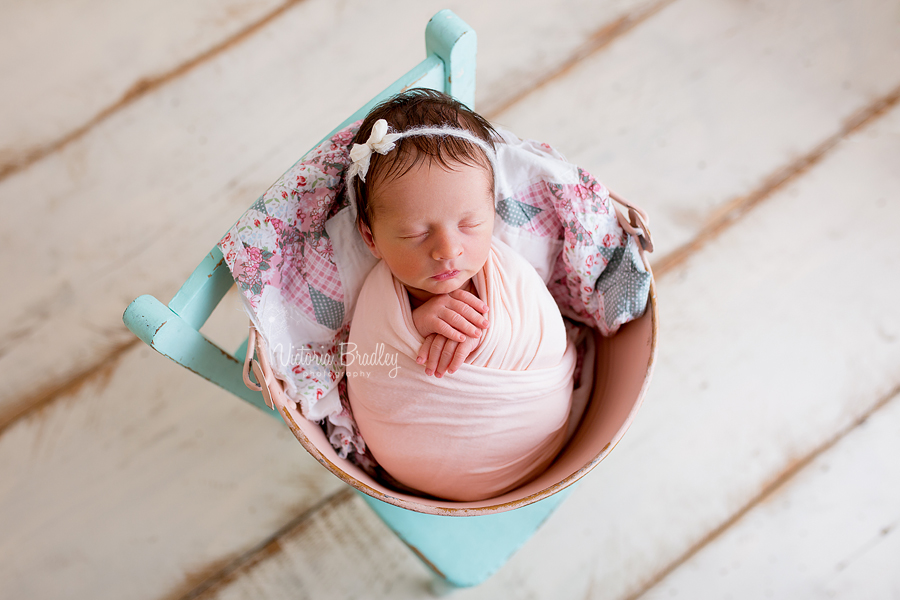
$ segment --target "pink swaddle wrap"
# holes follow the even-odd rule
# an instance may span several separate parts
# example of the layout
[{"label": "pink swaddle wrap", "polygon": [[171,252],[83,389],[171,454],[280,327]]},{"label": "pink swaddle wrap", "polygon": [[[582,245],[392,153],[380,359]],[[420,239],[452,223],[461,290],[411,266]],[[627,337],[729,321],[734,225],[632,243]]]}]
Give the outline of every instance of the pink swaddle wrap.
[{"label": "pink swaddle wrap", "polygon": [[574,344],[568,337],[559,309],[534,267],[505,244],[494,238],[487,264],[474,280],[480,298],[489,305],[490,326],[468,360],[456,373],[439,378],[426,376],[422,365],[415,362],[423,337],[416,331],[406,290],[383,262],[379,262],[368,276],[359,295],[345,356],[349,396],[355,420],[369,449],[382,467],[402,484],[434,496],[457,501],[472,501],[496,496],[533,478],[549,465],[564,444],[571,402],[576,356]]}]

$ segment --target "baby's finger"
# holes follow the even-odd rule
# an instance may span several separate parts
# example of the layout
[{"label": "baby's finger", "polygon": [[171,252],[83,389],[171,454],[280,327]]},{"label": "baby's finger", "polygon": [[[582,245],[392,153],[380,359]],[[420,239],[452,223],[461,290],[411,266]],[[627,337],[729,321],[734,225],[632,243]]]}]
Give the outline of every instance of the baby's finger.
[{"label": "baby's finger", "polygon": [[436,377],[442,377],[453,358],[457,348],[460,344],[449,339],[444,345],[440,355],[440,359],[437,367],[435,370]]},{"label": "baby's finger", "polygon": [[475,355],[474,352],[480,342],[479,340],[470,337],[466,342],[461,343],[454,356],[454,360],[450,368],[450,373],[455,372],[463,363],[468,364],[472,363]]},{"label": "baby's finger", "polygon": [[489,306],[473,294],[461,289],[459,289],[447,294],[452,298],[465,303],[473,308],[483,314],[489,311]]},{"label": "baby's finger", "polygon": [[429,334],[424,341],[420,347],[416,360],[417,364],[421,364],[424,365],[428,357],[431,346],[436,334]]},{"label": "baby's finger", "polygon": [[463,344],[459,344],[447,369],[447,374],[454,374],[464,362],[471,352],[467,347],[469,345],[464,343]]},{"label": "baby's finger", "polygon": [[427,376],[434,375],[444,346],[448,339],[439,335],[434,335],[428,351],[428,357],[425,364],[425,372]]},{"label": "baby's finger", "polygon": [[453,315],[459,316],[459,321],[469,327],[473,327],[456,313],[445,308],[442,316],[435,321],[434,328],[437,334],[453,341],[460,342],[466,340],[466,332],[454,327],[448,320],[453,320]]},{"label": "baby's finger", "polygon": [[[489,322],[482,313],[477,311],[469,305],[456,300],[451,300],[445,310],[450,310],[460,317],[462,322],[467,322],[480,329],[486,328],[489,324]],[[456,324],[451,321],[451,326]],[[441,313],[443,318],[445,313]],[[468,334],[470,338],[473,334]]]},{"label": "baby's finger", "polygon": [[448,307],[441,313],[440,318],[456,333],[448,338],[461,342],[465,341],[466,337],[480,337],[482,333],[481,329],[486,326],[482,324],[485,319],[468,306],[457,303],[460,307],[464,307],[472,316],[473,320]]}]

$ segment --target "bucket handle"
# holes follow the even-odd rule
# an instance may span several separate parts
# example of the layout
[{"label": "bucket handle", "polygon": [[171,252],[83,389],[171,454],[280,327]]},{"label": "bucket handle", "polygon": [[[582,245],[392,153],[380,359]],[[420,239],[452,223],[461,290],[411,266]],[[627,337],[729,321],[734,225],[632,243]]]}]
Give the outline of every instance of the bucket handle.
[{"label": "bucket handle", "polygon": [[[275,378],[267,362],[261,358],[265,351],[260,344],[260,360],[258,361],[253,359],[257,346],[257,331],[251,321],[249,328],[249,333],[247,345],[247,350],[244,362],[243,377],[244,384],[250,389],[256,391],[261,391],[266,404],[270,409],[274,410],[275,408],[269,385],[270,378]],[[250,378],[251,371],[256,378],[259,383],[253,382]]]},{"label": "bucket handle", "polygon": [[638,244],[640,254],[646,268],[650,270],[648,259],[645,253],[651,253],[654,249],[652,237],[649,227],[649,217],[643,209],[607,188],[610,198],[627,209],[627,219],[617,207],[613,205],[619,225],[629,234],[633,236]]}]

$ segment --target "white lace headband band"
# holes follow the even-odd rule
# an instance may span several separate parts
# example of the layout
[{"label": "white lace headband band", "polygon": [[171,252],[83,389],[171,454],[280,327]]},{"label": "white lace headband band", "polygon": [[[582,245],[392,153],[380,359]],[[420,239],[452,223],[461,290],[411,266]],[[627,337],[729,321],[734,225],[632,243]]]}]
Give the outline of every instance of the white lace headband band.
[{"label": "white lace headband band", "polygon": [[369,168],[373,151],[383,155],[394,149],[396,141],[406,137],[417,136],[450,136],[460,138],[476,145],[482,149],[496,172],[494,151],[487,143],[470,132],[464,129],[449,127],[420,127],[397,133],[389,133],[387,121],[379,118],[374,124],[369,139],[363,144],[354,144],[350,152],[351,163],[346,173],[346,188],[352,211],[356,211],[356,203],[355,190],[352,184],[353,178],[357,176],[364,182]]}]

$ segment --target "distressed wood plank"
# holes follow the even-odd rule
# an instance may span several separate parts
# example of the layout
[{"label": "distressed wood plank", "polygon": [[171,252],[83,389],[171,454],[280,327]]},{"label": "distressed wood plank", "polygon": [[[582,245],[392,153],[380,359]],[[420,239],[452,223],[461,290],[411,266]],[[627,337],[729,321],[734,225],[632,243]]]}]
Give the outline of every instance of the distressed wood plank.
[{"label": "distressed wood plank", "polygon": [[[261,598],[272,599],[312,600],[343,597],[364,598],[428,598],[433,576],[386,527],[354,492],[347,490],[329,504],[266,548],[263,558],[247,563],[239,572],[236,578],[223,580],[197,596],[248,600]],[[395,577],[398,572],[405,573],[406,577]]]},{"label": "distressed wood plank", "polygon": [[0,173],[28,158],[31,153],[54,144],[151,81],[173,71],[226,40],[279,6],[280,0],[247,1],[243,0],[188,2],[147,2],[136,0],[121,2],[32,2],[13,0],[3,3],[0,13],[0,63],[4,92],[0,97],[0,114],[17,116],[0,120]]},{"label": "distressed wood plank", "polygon": [[[767,200],[678,268],[659,280],[660,350],[654,379],[640,416],[618,447],[579,487],[526,546],[490,580],[475,589],[458,592],[457,598],[624,598],[632,596],[732,516],[794,464],[850,426],[900,384],[900,325],[895,306],[900,287],[900,254],[894,231],[900,219],[900,177],[894,167],[900,159],[900,108],[843,142],[837,150],[789,187]],[[263,589],[267,597],[288,597],[292,589],[283,583],[289,558],[280,555],[281,567],[268,557],[235,573],[203,598],[246,598]],[[326,563],[343,564],[355,547],[367,543],[348,511],[345,518],[331,518],[330,536],[346,540],[338,549],[330,545],[315,553],[316,540],[299,532],[290,542]],[[417,598],[410,590],[423,575],[375,551],[364,558],[364,570],[381,572],[397,586],[390,595],[373,592],[369,597]],[[361,583],[349,570],[343,579],[327,579],[305,571],[303,586],[328,592],[328,598],[353,598]]]},{"label": "distressed wood plank", "polygon": [[[182,594],[344,486],[304,452],[284,425],[153,352],[148,346],[136,345],[113,364],[106,365],[100,375],[65,398],[16,423],[0,437],[0,589],[4,598],[69,598],[150,599]],[[231,334],[212,331],[211,335],[224,339]],[[233,309],[238,300],[231,298],[228,304]]]},{"label": "distressed wood plank", "polygon": [[825,453],[818,457],[785,485],[769,496],[723,535],[660,582],[640,598],[648,600],[677,597],[702,599],[707,598],[893,598],[900,595],[900,572],[896,569],[900,550],[900,481],[896,459],[900,454],[900,398],[895,398]]},{"label": "distressed wood plank", "polygon": [[767,182],[770,175],[804,164],[804,157],[845,128],[847,120],[882,97],[897,92],[900,85],[900,37],[896,33],[900,20],[894,1],[869,0],[853,5],[841,0],[823,2],[756,0],[745,2],[709,2],[705,0],[684,0],[671,4],[653,18],[501,114],[495,119],[517,133],[557,145],[568,158],[650,212],[658,258],[693,239],[700,229]]},{"label": "distressed wood plank", "polygon": [[[0,269],[8,280],[19,282],[17,293],[0,297],[0,369],[6,375],[0,397],[0,426],[55,392],[58,385],[86,370],[133,339],[120,322],[121,312],[134,297],[147,292],[167,301],[200,260],[252,201],[324,134],[424,56],[423,32],[428,18],[445,5],[437,0],[392,3],[390,10],[359,0],[347,3],[305,0],[251,37],[156,90],[138,98],[59,151],[0,182],[0,204],[11,209],[27,204],[29,217],[10,218],[0,223],[0,237],[9,248],[28,248],[29,261],[16,260],[14,252],[0,254]],[[476,28],[482,41],[478,101],[508,94],[509,78],[528,69],[532,61],[550,69],[599,28],[631,8],[646,6],[646,0],[619,0],[608,4],[569,0],[558,13],[536,0],[525,3],[512,16],[488,3],[466,0],[451,6]],[[371,31],[392,32],[378,37],[377,52],[371,46]],[[572,13],[582,16],[574,26],[569,22]],[[512,44],[523,51],[510,53],[505,44]],[[552,40],[547,44],[527,43],[536,39]]]},{"label": "distressed wood plank", "polygon": [[467,0],[447,5],[474,28],[478,37],[478,69],[476,93],[476,110],[486,116],[491,117],[529,93],[549,78],[579,62],[602,45],[627,33],[629,26],[642,22],[673,0],[615,0],[600,2],[566,0],[552,3],[529,0],[516,3],[514,8],[502,3],[475,2]]},{"label": "distressed wood plank", "polygon": [[[0,25],[0,68],[7,91],[0,100],[2,114],[23,116],[0,123],[0,172],[25,160],[35,149],[51,147],[121,102],[126,102],[160,80],[172,76],[239,38],[248,30],[301,0],[281,0],[177,3],[148,3],[135,0],[110,4],[97,2],[37,3],[18,1],[4,3]],[[482,52],[488,63],[502,67],[486,75],[480,96],[487,99],[486,109],[508,101],[529,88],[542,73],[556,71],[562,59],[597,35],[598,24],[610,19],[614,22],[654,4],[647,0],[617,0],[608,3],[568,2],[552,6],[538,2],[520,3],[520,9],[511,13],[501,6],[480,6],[472,2],[457,2],[450,8],[476,17],[472,23],[508,22],[484,43]],[[414,16],[405,14],[416,5],[395,2],[392,7],[397,25],[422,26],[415,19],[432,15],[435,6],[421,7]],[[541,35],[542,44],[532,44],[534,34]],[[511,47],[522,49],[514,54],[506,50]]]}]

